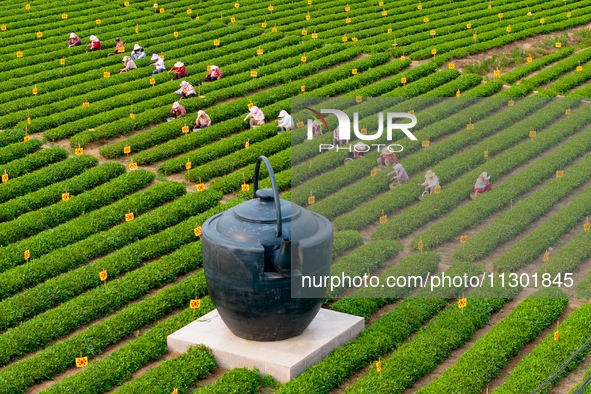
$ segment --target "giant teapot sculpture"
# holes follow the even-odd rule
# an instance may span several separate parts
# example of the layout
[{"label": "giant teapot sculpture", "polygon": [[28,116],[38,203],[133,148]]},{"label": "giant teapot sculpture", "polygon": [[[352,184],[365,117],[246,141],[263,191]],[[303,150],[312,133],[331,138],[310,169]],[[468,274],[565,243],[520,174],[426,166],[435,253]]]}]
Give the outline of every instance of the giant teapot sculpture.
[{"label": "giant teapot sculpture", "polygon": [[[267,158],[261,155],[256,162],[254,178],[254,198],[208,219],[202,226],[202,242],[204,269],[209,294],[221,318],[232,333],[241,338],[259,341],[277,341],[300,335],[312,321],[318,312],[323,301],[325,288],[305,288],[302,283],[302,276],[321,277],[329,275],[332,255],[333,229],[329,220],[288,201],[280,199],[274,173]],[[261,161],[265,162],[273,189],[258,189],[259,170]]]}]

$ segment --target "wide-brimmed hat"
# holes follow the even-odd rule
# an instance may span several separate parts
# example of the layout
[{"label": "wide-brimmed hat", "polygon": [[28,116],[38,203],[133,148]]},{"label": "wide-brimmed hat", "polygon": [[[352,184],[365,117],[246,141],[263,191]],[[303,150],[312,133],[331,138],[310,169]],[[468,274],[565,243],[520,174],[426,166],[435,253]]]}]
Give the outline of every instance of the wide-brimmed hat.
[{"label": "wide-brimmed hat", "polygon": [[77,38],[77,35],[76,34],[72,32],[69,37],[71,39]]},{"label": "wide-brimmed hat", "polygon": [[429,170],[428,170],[425,175],[426,178],[435,176],[435,173],[433,171]]},{"label": "wide-brimmed hat", "polygon": [[398,163],[392,168],[395,170],[400,170],[404,167],[399,163]]},{"label": "wide-brimmed hat", "polygon": [[382,149],[381,154],[384,155],[391,155],[395,153],[391,151],[387,148],[389,147],[386,147]]},{"label": "wide-brimmed hat", "polygon": [[159,59],[160,58],[158,54],[154,53],[153,55],[152,53],[151,60],[155,61]]},{"label": "wide-brimmed hat", "polygon": [[172,108],[178,108],[180,105],[178,101],[175,101],[172,106]]},{"label": "wide-brimmed hat", "polygon": [[94,35],[92,35],[89,37],[90,41],[96,42],[100,40]]},{"label": "wide-brimmed hat", "polygon": [[484,180],[489,180],[490,178],[490,174],[488,172],[484,172],[480,175],[482,176]]},{"label": "wide-brimmed hat", "polygon": [[197,114],[198,114],[198,117],[201,116],[205,115],[205,111],[201,110],[199,110]]},{"label": "wide-brimmed hat", "polygon": [[288,115],[287,111],[283,110],[281,110],[278,116],[278,118],[283,118]]},{"label": "wide-brimmed hat", "polygon": [[215,65],[211,65],[210,68],[211,70],[215,70],[219,68],[219,67]]},{"label": "wide-brimmed hat", "polygon": [[137,44],[134,44],[133,50],[135,51],[137,50],[141,50],[142,48],[143,47],[139,46],[139,44],[135,43]]},{"label": "wide-brimmed hat", "polygon": [[176,62],[174,65],[174,67],[183,67],[184,65],[184,63],[179,61],[180,62]]},{"label": "wide-brimmed hat", "polygon": [[122,60],[124,63],[132,59],[128,56],[124,56]]},{"label": "wide-brimmed hat", "polygon": [[184,81],[183,80],[180,84],[181,87],[185,87],[188,86],[188,82]]}]

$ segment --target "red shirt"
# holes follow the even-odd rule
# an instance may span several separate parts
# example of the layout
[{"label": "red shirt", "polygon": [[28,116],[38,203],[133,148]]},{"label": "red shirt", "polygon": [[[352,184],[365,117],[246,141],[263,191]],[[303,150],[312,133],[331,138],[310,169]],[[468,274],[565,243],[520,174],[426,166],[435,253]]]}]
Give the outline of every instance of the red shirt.
[{"label": "red shirt", "polygon": [[99,50],[101,49],[101,45],[100,41],[93,41],[91,44],[91,48],[94,49]]},{"label": "red shirt", "polygon": [[178,73],[185,74],[187,73],[186,68],[187,67],[184,66],[180,67],[173,67],[172,66],[171,71],[176,70]]},{"label": "red shirt", "polygon": [[[175,109],[171,109],[171,113],[170,111],[171,116],[179,117],[183,117],[186,116],[186,109],[181,105],[179,105],[179,107]],[[178,112],[178,116],[177,114]]]}]

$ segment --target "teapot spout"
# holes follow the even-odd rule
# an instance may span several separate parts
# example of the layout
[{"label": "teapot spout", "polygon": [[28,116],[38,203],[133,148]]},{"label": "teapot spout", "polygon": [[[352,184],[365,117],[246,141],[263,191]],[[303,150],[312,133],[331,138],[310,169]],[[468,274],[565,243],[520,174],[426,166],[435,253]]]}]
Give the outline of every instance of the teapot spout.
[{"label": "teapot spout", "polygon": [[283,238],[282,243],[280,249],[275,251],[273,254],[273,262],[274,266],[277,271],[282,273],[286,273],[290,272],[291,268],[291,262],[292,258],[291,253],[291,238]]}]

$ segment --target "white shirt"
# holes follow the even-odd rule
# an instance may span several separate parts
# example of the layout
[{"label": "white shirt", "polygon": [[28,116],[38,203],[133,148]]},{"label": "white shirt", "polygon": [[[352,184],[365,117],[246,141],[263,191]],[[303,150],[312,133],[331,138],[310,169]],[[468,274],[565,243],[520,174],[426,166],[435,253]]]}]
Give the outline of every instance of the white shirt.
[{"label": "white shirt", "polygon": [[426,179],[422,186],[426,186],[430,187],[439,186],[439,181],[437,176],[432,176],[434,177],[426,178]]},{"label": "white shirt", "polygon": [[278,123],[278,127],[283,127],[289,130],[293,129],[294,124],[291,115],[287,114],[289,115],[285,115]]},{"label": "white shirt", "polygon": [[165,69],[165,67],[163,59],[159,58],[161,59],[158,60],[154,63],[157,70],[158,69]]}]

